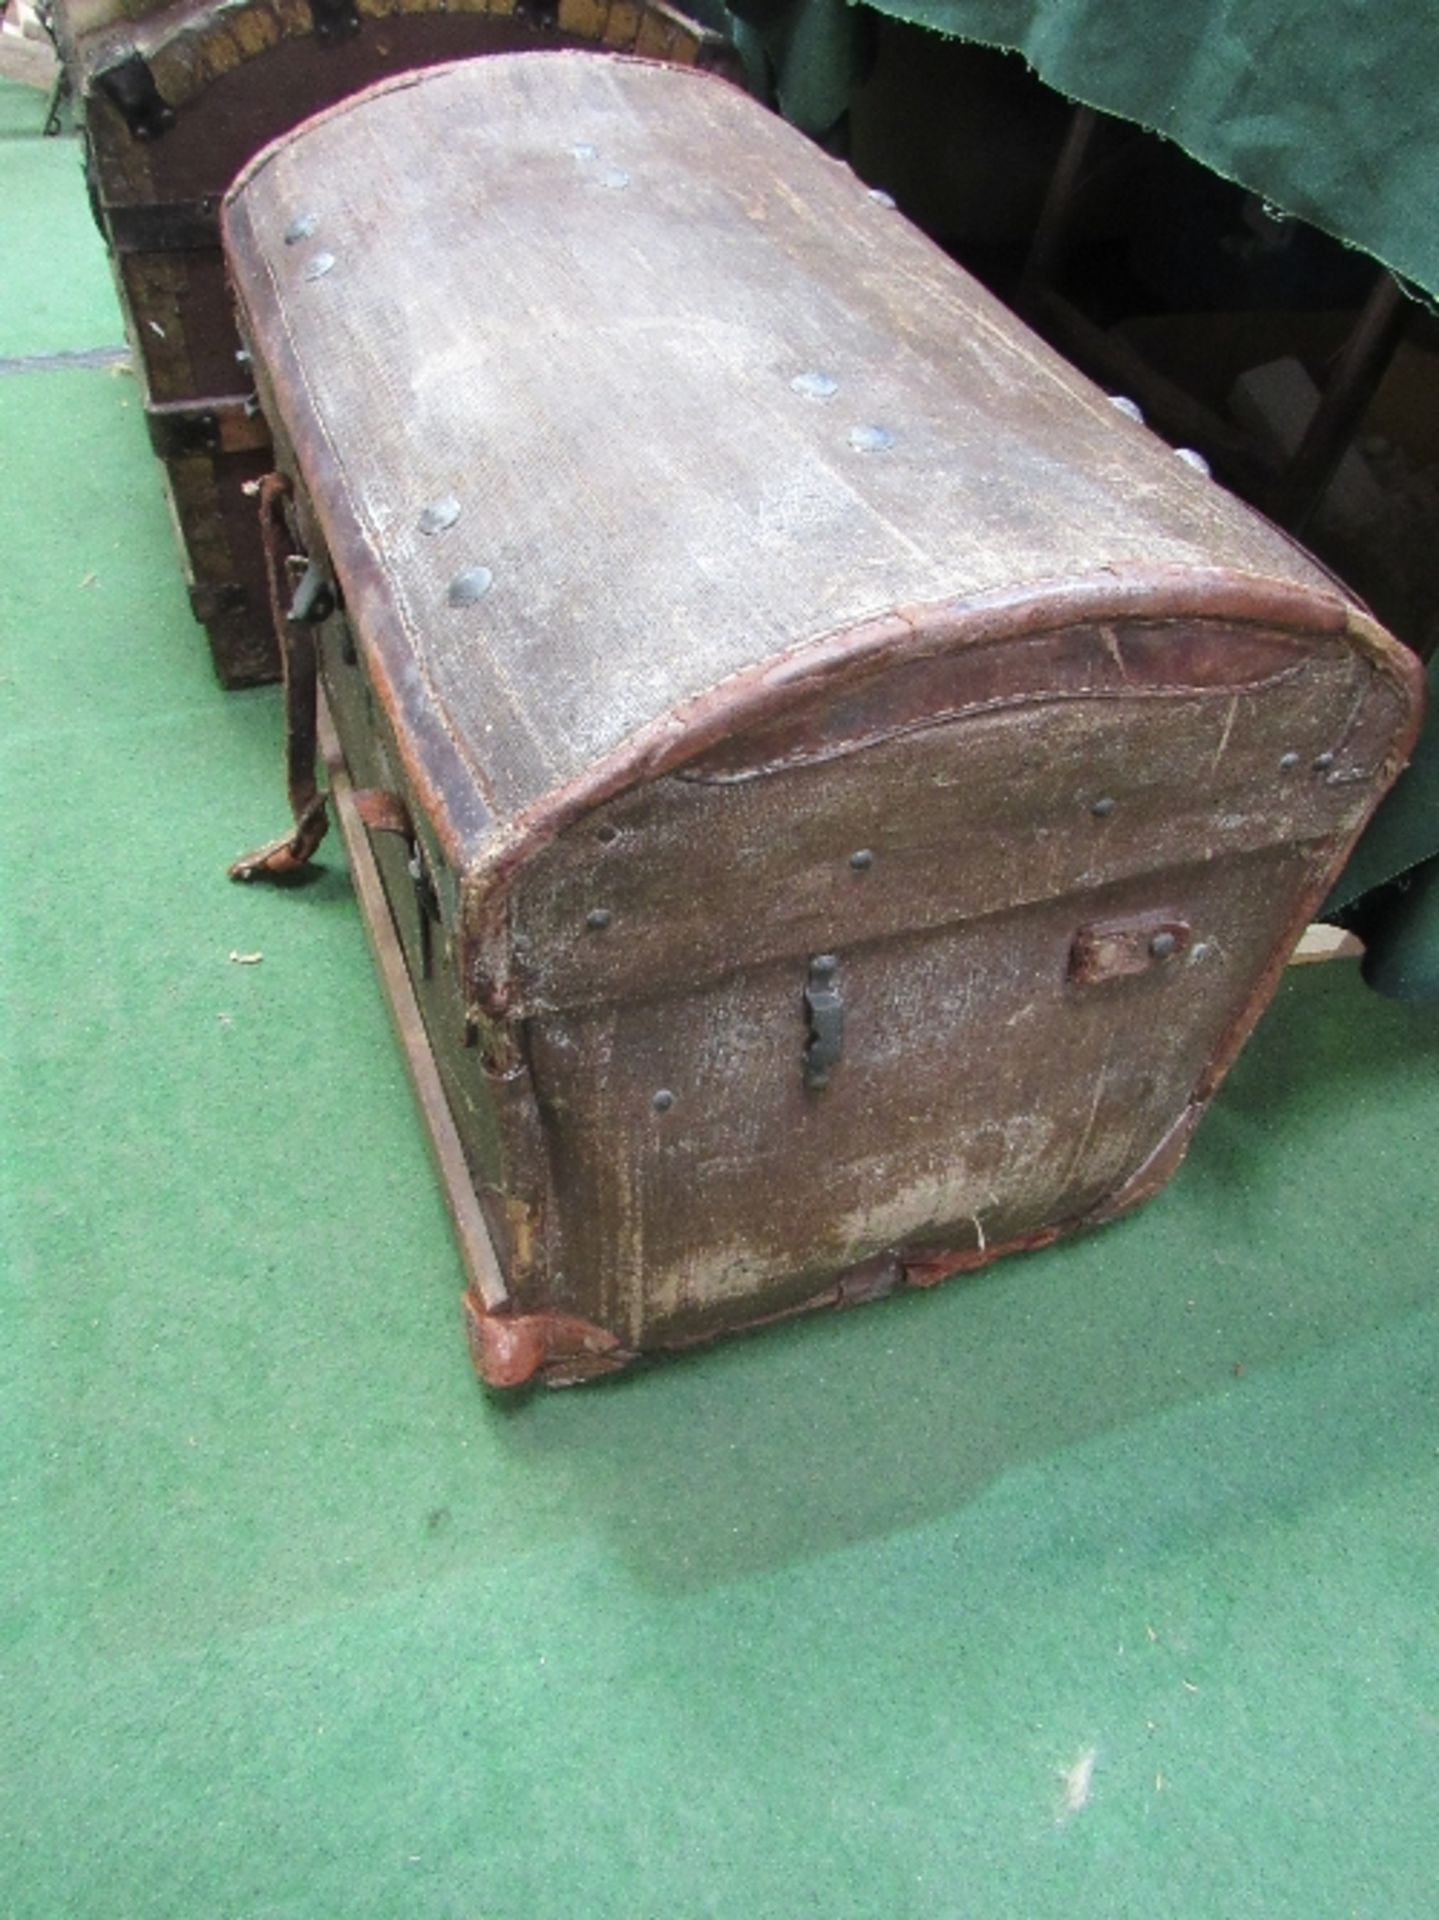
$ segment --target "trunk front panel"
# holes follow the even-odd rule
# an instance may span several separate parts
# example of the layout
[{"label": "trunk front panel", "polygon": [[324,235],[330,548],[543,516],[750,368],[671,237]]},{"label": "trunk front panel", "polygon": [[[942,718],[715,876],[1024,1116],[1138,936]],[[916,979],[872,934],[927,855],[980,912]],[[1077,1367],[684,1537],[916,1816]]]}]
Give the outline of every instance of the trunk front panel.
[{"label": "trunk front panel", "polygon": [[[1366,714],[1393,696],[1358,653],[1326,644],[1249,683],[1020,701],[853,747],[842,737],[854,702],[831,700],[796,765],[743,777],[744,747],[727,749],[705,777],[662,779],[599,810],[538,859],[513,914],[532,1073],[551,1147],[555,1208],[550,1294],[637,1345],[676,1339],[796,1304],[877,1253],[969,1255],[1043,1235],[1105,1208],[1201,1101],[1266,976],[1373,794]],[[827,1086],[807,1085],[815,958],[833,954],[844,1030]],[[1124,662],[1123,635],[1098,639]]]}]

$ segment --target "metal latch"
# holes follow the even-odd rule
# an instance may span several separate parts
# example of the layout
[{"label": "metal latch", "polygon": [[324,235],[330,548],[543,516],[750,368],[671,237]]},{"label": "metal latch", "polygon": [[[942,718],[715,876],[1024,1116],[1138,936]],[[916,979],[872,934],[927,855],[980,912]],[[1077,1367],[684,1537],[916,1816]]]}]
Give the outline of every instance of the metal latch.
[{"label": "metal latch", "polygon": [[843,1044],[844,1010],[837,976],[839,963],[837,955],[825,954],[811,959],[804,999],[809,1035],[804,1055],[804,1081],[809,1089],[820,1090],[828,1087],[831,1071],[840,1059]]},{"label": "metal latch", "polygon": [[312,560],[308,564],[296,588],[286,618],[289,623],[297,625],[319,625],[335,611],[337,602],[333,586],[317,563]]}]

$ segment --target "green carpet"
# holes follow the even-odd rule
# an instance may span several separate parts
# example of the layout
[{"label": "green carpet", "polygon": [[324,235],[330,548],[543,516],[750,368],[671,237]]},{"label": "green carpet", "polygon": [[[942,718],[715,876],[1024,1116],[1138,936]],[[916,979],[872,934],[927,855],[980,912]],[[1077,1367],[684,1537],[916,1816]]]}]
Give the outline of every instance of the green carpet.
[{"label": "green carpet", "polygon": [[[322,884],[287,895],[231,887],[223,863],[282,822],[276,697],[220,695],[186,606],[131,380],[98,371],[0,376],[3,554],[0,1193],[0,1914],[32,1920],[512,1920],[1268,1916],[1426,1920],[1435,1913],[1439,1435],[1433,1150],[1439,1130],[1439,1022],[1379,1000],[1343,965],[1293,973],[1166,1194],[1127,1223],[931,1293],[774,1330],[601,1387],[498,1406],[472,1382],[459,1323],[460,1276],[334,841]],[[6,92],[0,160],[28,183],[0,200],[0,356],[113,343],[120,334],[69,144],[33,141]]]}]

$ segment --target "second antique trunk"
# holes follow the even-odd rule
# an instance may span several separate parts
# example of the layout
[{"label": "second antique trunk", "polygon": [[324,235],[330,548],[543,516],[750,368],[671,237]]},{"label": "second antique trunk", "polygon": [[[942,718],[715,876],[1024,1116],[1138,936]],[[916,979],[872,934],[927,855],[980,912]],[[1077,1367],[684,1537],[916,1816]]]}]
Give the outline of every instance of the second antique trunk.
[{"label": "second antique trunk", "polygon": [[1166,1180],[1343,856],[1410,747],[1420,700],[1416,663],[1298,549],[1119,412],[852,175],[721,80],[634,61],[540,53],[458,65],[385,86],[302,127],[251,165],[225,203],[227,257],[280,463],[262,498],[289,655],[291,834],[238,865],[242,877],[294,869],[324,830],[314,771],[314,669],[328,697],[494,1259],[479,1262],[468,1300],[477,1365],[492,1384],[579,1379],[740,1324],[932,1281],[1113,1216]]},{"label": "second antique trunk", "polygon": [[394,73],[469,56],[533,48],[595,45],[687,64],[712,65],[728,58],[723,38],[658,0],[179,0],[58,0],[57,26],[84,127],[93,210],[110,250],[155,451],[160,458],[195,615],[206,628],[216,672],[227,687],[273,679],[279,668],[253,508],[246,491],[272,464],[266,423],[254,406],[226,291],[218,230],[219,200],[238,170],[267,144],[308,116]]}]

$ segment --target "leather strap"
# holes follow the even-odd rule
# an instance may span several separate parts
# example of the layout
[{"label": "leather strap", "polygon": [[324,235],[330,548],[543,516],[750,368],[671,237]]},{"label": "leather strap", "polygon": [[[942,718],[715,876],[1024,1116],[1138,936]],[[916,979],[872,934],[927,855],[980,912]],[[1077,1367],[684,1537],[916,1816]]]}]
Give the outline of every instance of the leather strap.
[{"label": "leather strap", "polygon": [[259,508],[271,610],[282,662],[286,724],[285,754],[287,791],[294,824],[291,831],[241,857],[227,869],[232,880],[280,879],[294,874],[307,866],[328,831],[327,795],[319,788],[316,777],[318,750],[317,684],[318,666],[314,625],[287,607],[284,596],[285,564],[291,541],[284,505],[291,491],[289,480],[273,472],[260,481]]}]

